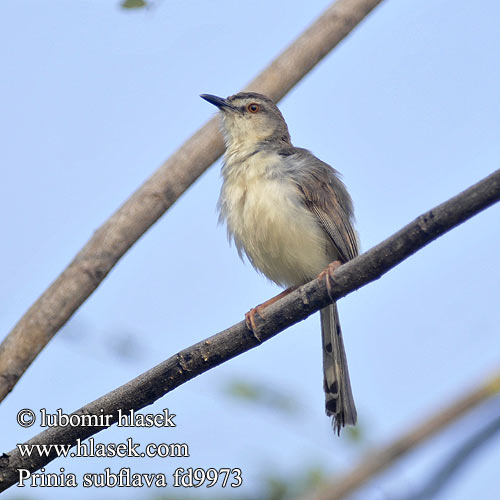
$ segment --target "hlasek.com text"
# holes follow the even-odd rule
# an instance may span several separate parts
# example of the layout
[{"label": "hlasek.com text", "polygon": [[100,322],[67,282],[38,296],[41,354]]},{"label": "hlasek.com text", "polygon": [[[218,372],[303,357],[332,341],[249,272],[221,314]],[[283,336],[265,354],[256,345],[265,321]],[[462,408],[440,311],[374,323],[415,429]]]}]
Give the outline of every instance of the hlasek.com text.
[{"label": "hlasek.com text", "polygon": [[[99,487],[174,487],[195,488],[203,486],[210,488],[216,486],[237,488],[243,483],[241,469],[232,467],[208,468],[179,467],[171,472],[137,473],[132,471],[130,467],[123,467],[114,472],[109,466],[99,473],[89,472],[79,475],[67,471],[65,467],[60,467],[58,472],[47,472],[43,466],[38,472],[32,471],[27,467],[18,469],[18,487]],[[92,437],[85,440],[77,439],[71,443],[18,443],[17,447],[20,454],[29,464],[31,459],[56,456],[62,458],[88,457],[107,458],[135,458],[172,457],[179,458],[190,457],[189,445],[185,443],[148,443],[143,445],[135,441],[130,437],[120,443],[100,443]],[[142,414],[132,410],[125,412],[120,410],[115,414],[105,414],[102,410],[95,414],[66,414],[60,408],[52,414],[43,407],[40,412],[39,426],[44,427],[108,427],[115,422],[120,427],[176,427],[175,414],[166,409],[156,414]],[[31,427],[37,420],[37,414],[29,408],[18,411],[17,420],[22,427]]]}]

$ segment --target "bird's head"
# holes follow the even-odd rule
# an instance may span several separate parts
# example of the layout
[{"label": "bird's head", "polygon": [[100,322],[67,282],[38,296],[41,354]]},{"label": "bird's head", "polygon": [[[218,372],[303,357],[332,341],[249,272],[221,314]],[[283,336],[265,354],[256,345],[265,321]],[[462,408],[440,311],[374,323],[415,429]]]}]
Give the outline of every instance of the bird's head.
[{"label": "bird's head", "polygon": [[227,98],[223,98],[208,94],[201,94],[202,98],[220,109],[223,121],[223,129],[227,147],[250,147],[263,142],[274,142],[290,144],[290,137],[286,123],[281,113],[272,100],[261,94],[250,92],[242,92]]}]

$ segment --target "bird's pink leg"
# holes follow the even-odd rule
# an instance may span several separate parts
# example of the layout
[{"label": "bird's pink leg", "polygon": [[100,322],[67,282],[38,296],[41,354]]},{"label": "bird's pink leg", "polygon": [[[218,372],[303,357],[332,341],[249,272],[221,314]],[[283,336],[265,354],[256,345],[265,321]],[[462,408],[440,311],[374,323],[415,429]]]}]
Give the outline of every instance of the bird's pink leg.
[{"label": "bird's pink leg", "polygon": [[298,287],[290,287],[274,297],[268,300],[263,303],[258,305],[254,308],[250,309],[245,315],[245,319],[247,328],[256,333],[257,329],[255,321],[255,315],[257,314],[261,315],[260,312],[267,307],[277,301],[286,296],[290,293],[294,291]]},{"label": "bird's pink leg", "polygon": [[333,303],[334,300],[331,295],[331,286],[330,282],[336,269],[342,265],[342,262],[337,260],[332,262],[318,275],[318,279],[324,279],[326,286],[328,294]]}]

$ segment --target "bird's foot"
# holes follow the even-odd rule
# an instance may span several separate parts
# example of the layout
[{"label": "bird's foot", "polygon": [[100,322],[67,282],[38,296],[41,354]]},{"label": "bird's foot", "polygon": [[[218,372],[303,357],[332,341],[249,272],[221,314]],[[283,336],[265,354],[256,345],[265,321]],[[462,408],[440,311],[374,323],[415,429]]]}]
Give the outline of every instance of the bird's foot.
[{"label": "bird's foot", "polygon": [[261,305],[259,305],[254,308],[252,308],[246,313],[245,314],[245,320],[247,328],[254,333],[255,337],[259,340],[260,343],[261,339],[257,333],[258,329],[256,323],[256,315],[261,316],[259,312],[259,309],[261,309]]},{"label": "bird's foot", "polygon": [[332,289],[331,284],[331,279],[333,279],[333,275],[336,269],[342,265],[342,262],[337,260],[332,262],[318,275],[318,279],[324,279],[327,290],[328,295],[331,301],[334,302],[334,300],[331,293]]},{"label": "bird's foot", "polygon": [[245,320],[247,328],[254,333],[255,337],[260,341],[262,341],[258,334],[258,328],[256,320],[258,321],[257,316],[262,317],[261,313],[265,308],[284,297],[296,289],[298,287],[290,287],[274,297],[268,300],[263,303],[258,305],[254,308],[250,309],[245,315]]}]

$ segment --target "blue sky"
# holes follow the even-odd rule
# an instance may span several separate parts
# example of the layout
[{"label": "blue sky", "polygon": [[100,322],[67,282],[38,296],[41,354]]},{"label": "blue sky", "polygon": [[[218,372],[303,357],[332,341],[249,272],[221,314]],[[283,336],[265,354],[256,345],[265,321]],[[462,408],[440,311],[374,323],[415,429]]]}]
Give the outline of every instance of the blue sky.
[{"label": "blue sky", "polygon": [[[186,138],[215,113],[212,107],[198,97],[201,92],[229,96],[244,86],[329,4],[323,0],[276,2],[187,2],[164,0],[153,9],[133,13],[120,10],[116,1],[9,1],[3,1],[0,31],[2,62],[0,140],[2,163],[0,200],[3,240],[0,259],[4,266],[0,283],[0,326],[5,334],[102,223]],[[367,250],[411,220],[500,167],[500,131],[498,3],[442,0],[421,2],[387,0],[279,103],[296,146],[307,148],[341,172],[354,201],[362,247]],[[238,258],[217,221],[215,206],[221,184],[217,162],[125,256],[60,335],[55,336],[0,408],[2,452],[38,433],[41,428],[21,429],[14,420],[21,407],[73,410],[115,388],[174,353],[242,319],[245,311],[280,291]],[[381,279],[339,302],[353,386],[361,423],[371,444],[387,441],[461,393],[499,366],[499,206],[495,206],[424,249]],[[242,467],[245,482],[241,493],[252,492],[267,469],[294,475],[313,463],[335,472],[352,465],[358,452],[334,436],[323,412],[319,319],[315,315],[262,346],[194,380],[158,401],[149,411],[158,412],[167,407],[179,416],[176,429],[111,429],[98,435],[99,442],[121,442],[131,435],[138,442],[188,442],[190,459],[106,460],[77,459],[53,461],[47,471],[88,472],[130,466],[133,472],[170,472],[177,467]],[[457,426],[368,490],[371,499],[411,489],[472,428]],[[500,447],[497,441],[476,457],[440,498],[449,499],[491,498],[496,488]],[[222,394],[226,382],[239,378],[272,387],[298,401],[300,414],[292,418],[232,401]],[[152,492],[76,489],[71,497],[140,498]],[[33,498],[67,498],[67,491],[39,488],[21,492]],[[115,356],[112,346],[125,336],[131,341],[130,358]],[[21,491],[13,487],[4,498],[15,498]],[[209,497],[216,493],[201,489],[196,492]]]}]

